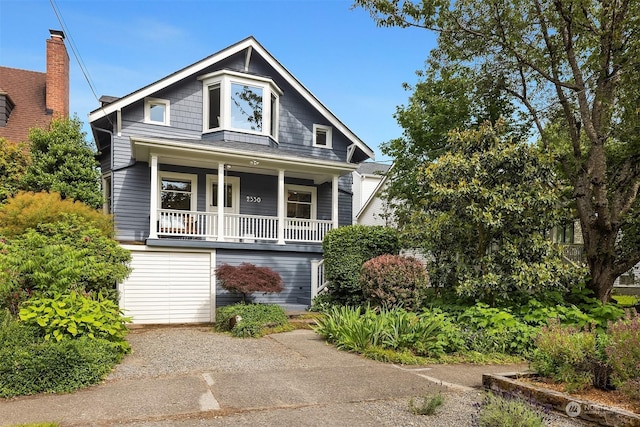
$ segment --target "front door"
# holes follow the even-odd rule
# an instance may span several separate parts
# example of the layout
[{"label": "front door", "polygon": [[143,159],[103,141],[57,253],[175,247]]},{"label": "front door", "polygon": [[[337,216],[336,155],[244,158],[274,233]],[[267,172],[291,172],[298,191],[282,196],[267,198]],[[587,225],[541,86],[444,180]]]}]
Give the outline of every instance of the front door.
[{"label": "front door", "polygon": [[[235,238],[239,237],[239,219],[236,215],[239,213],[240,191],[240,179],[237,177],[225,177],[224,201],[222,201],[224,208],[225,219],[224,224],[225,224],[224,235]],[[207,175],[207,187],[206,200],[207,212],[218,213],[218,179],[217,175]]]}]

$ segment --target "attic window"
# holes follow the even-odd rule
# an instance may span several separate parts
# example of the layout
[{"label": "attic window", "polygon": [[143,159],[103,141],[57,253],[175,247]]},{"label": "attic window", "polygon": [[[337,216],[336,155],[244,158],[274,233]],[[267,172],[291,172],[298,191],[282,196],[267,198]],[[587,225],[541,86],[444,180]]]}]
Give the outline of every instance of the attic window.
[{"label": "attic window", "polygon": [[313,127],[313,146],[317,147],[328,148],[332,148],[332,128],[329,126],[314,124]]},{"label": "attic window", "polygon": [[170,122],[169,114],[169,110],[170,104],[168,100],[153,98],[145,98],[145,122],[147,123],[164,125],[169,126]]},{"label": "attic window", "polygon": [[0,93],[0,127],[5,127],[9,119],[9,117],[14,107],[13,103],[8,95],[4,93]]}]

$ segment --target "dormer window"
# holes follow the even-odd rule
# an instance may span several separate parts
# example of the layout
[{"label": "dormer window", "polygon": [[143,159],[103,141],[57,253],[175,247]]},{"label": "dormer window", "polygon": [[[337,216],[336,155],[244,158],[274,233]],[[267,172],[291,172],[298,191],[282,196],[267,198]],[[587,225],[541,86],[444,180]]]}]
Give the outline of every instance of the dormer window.
[{"label": "dormer window", "polygon": [[164,125],[169,126],[170,122],[169,117],[169,108],[170,104],[168,100],[153,98],[145,98],[145,122],[147,123]]},{"label": "dormer window", "polygon": [[203,82],[204,106],[204,115],[203,132],[222,130],[230,130],[254,134],[270,136],[277,141],[279,109],[279,96],[283,93],[271,79],[226,70],[199,77]]},{"label": "dormer window", "polygon": [[332,148],[332,128],[329,126],[314,124],[313,127],[313,146],[317,147],[328,148]]}]

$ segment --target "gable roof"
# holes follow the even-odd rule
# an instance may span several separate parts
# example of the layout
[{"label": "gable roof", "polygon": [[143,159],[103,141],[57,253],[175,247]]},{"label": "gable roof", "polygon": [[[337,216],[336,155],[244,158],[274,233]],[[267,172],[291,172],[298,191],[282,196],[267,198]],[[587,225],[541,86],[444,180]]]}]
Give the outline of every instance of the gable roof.
[{"label": "gable roof", "polygon": [[13,103],[14,107],[5,126],[0,127],[0,136],[14,142],[22,142],[28,140],[29,130],[34,127],[47,127],[51,121],[53,115],[47,112],[45,100],[46,78],[46,73],[6,67],[0,67],[0,92],[8,96]]},{"label": "gable roof", "polygon": [[376,186],[374,190],[355,216],[356,220],[359,219],[362,214],[367,210],[374,200],[380,198],[381,192],[386,184],[387,180],[389,176],[389,171],[394,167],[394,163],[390,166],[389,166],[386,172]]},{"label": "gable roof", "polygon": [[230,46],[193,64],[173,73],[158,81],[142,88],[99,108],[89,113],[89,121],[93,122],[144,98],[177,82],[201,71],[237,53],[249,48],[256,52],[306,100],[324,116],[334,127],[340,131],[369,157],[374,158],[373,150],[368,146],[348,128],[303,85],[252,36],[249,37]]}]

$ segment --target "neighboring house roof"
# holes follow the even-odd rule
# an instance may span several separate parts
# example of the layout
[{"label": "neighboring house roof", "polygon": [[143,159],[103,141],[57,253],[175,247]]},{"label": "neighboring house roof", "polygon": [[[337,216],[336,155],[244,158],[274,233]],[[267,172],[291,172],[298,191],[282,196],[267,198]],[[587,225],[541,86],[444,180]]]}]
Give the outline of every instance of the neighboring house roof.
[{"label": "neighboring house roof", "polygon": [[361,163],[356,172],[361,175],[384,175],[389,170],[391,166],[386,164],[375,162],[365,162]]},{"label": "neighboring house roof", "polygon": [[369,147],[349,129],[301,83],[254,38],[251,36],[201,60],[151,84],[118,99],[103,99],[103,105],[89,114],[89,121],[93,122],[157,92],[235,54],[250,48],[259,54],[278,73],[315,108],[337,129],[341,132],[357,147],[370,158],[374,158],[374,151]]},{"label": "neighboring house roof", "polygon": [[[380,194],[386,183],[389,175],[388,173],[393,167],[393,165],[388,166],[382,178],[370,196],[362,206],[361,208],[355,216],[356,220],[368,209],[375,199],[380,198]],[[384,166],[386,165],[376,164],[379,165]],[[364,162],[361,166],[365,164]]]},{"label": "neighboring house roof", "polygon": [[52,117],[51,112],[47,112],[45,100],[46,73],[6,67],[0,67],[0,93],[9,97],[14,105],[5,126],[0,127],[0,136],[14,142],[20,142],[28,140],[29,130],[34,127],[48,127]]}]

